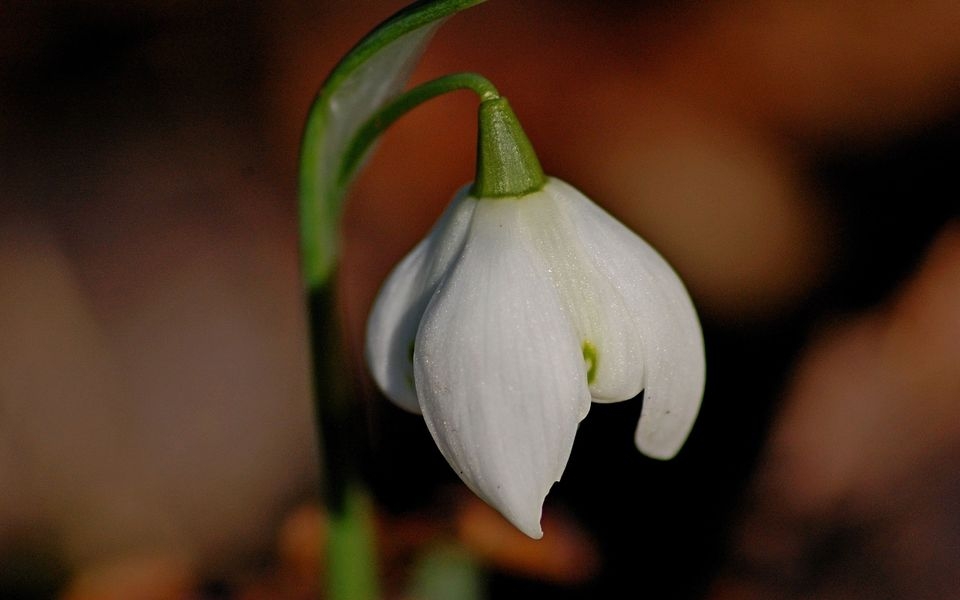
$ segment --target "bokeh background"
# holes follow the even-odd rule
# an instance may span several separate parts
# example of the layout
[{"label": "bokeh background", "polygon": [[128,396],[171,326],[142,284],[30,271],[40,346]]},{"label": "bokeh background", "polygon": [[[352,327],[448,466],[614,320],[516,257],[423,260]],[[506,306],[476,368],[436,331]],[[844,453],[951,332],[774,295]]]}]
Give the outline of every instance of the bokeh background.
[{"label": "bokeh background", "polygon": [[[960,37],[960,4],[951,0],[909,2],[742,0],[714,2],[493,0],[453,19],[440,31],[414,78],[418,81],[457,70],[481,71],[510,98],[548,171],[573,183],[656,245],[683,276],[702,315],[708,356],[708,386],[701,415],[686,448],[672,462],[658,463],[637,454],[631,440],[642,400],[595,406],[582,425],[566,475],[547,499],[543,542],[527,541],[466,492],[433,446],[422,420],[392,408],[371,386],[360,361],[364,321],[380,281],[432,223],[454,191],[473,176],[476,101],[467,94],[432,101],[394,126],[353,191],[345,216],[340,298],[356,380],[369,418],[368,475],[378,500],[378,536],[385,593],[391,598],[427,598],[437,563],[471,583],[461,597],[947,599],[960,593]],[[403,1],[0,1],[0,598],[311,598],[321,594],[323,512],[310,396],[305,322],[297,262],[295,179],[300,129],[314,93],[338,58]]]}]

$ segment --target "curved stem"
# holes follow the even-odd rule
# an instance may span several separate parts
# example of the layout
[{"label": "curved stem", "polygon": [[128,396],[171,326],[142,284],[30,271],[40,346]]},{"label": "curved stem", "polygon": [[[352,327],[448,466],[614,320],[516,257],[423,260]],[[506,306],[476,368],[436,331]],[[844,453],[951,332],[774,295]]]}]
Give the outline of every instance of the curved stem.
[{"label": "curved stem", "polygon": [[344,155],[338,175],[338,184],[343,185],[349,180],[372,145],[386,129],[400,118],[421,104],[440,95],[459,90],[470,90],[476,93],[482,102],[501,98],[498,90],[488,79],[476,73],[455,73],[441,77],[420,85],[397,97],[378,111],[359,129],[349,145]]}]

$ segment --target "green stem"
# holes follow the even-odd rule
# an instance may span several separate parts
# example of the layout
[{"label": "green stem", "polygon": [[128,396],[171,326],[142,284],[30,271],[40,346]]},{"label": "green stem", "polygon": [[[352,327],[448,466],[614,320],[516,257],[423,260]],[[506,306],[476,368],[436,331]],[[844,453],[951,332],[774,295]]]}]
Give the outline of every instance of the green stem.
[{"label": "green stem", "polygon": [[431,99],[450,92],[461,90],[471,90],[479,96],[482,102],[499,99],[500,94],[493,84],[481,75],[474,73],[458,73],[441,77],[420,85],[397,97],[374,114],[358,131],[345,152],[338,178],[338,185],[345,185],[351,178],[372,145],[386,129],[400,118],[418,106]]},{"label": "green stem", "polygon": [[[420,104],[442,94],[463,89],[473,90],[484,102],[499,99],[499,93],[489,81],[478,74],[460,73],[432,80],[398,96],[376,112],[355,133],[342,158],[335,185],[321,188],[312,185],[315,142],[307,144],[301,164],[301,210],[301,228],[302,258],[307,291],[317,422],[325,469],[323,494],[329,515],[327,590],[332,600],[371,600],[377,597],[372,506],[362,480],[357,440],[364,438],[363,417],[360,404],[352,400],[347,364],[342,353],[342,334],[338,320],[333,289],[333,255],[330,250],[322,252],[321,235],[335,230],[342,195],[367,152],[380,135],[395,121]],[[323,207],[332,212],[324,212],[317,201],[319,188],[334,196]],[[315,140],[310,124],[314,120],[308,122],[307,141]],[[329,228],[321,228],[315,219],[322,218]]]},{"label": "green stem", "polygon": [[378,589],[376,571],[373,559],[376,555],[372,504],[368,494],[360,487],[352,485],[346,490],[343,511],[329,514],[327,556],[327,597],[333,600],[374,600],[381,597]]},{"label": "green stem", "polygon": [[326,597],[332,600],[375,600],[380,597],[377,589],[376,552],[373,522],[374,516],[372,504],[363,481],[361,464],[365,447],[356,441],[365,438],[363,406],[354,398],[348,364],[343,348],[342,327],[337,315],[333,278],[328,281],[310,290],[307,296],[317,424],[323,468],[322,494],[328,513],[327,546]]},{"label": "green stem", "polygon": [[[419,0],[389,18],[367,35],[336,65],[324,83],[308,113],[302,141],[298,178],[301,268],[307,296],[316,416],[321,447],[324,479],[323,495],[329,514],[326,597],[332,600],[375,600],[381,596],[378,591],[372,502],[363,481],[360,455],[366,450],[364,420],[360,403],[353,399],[333,292],[339,249],[339,223],[350,178],[340,173],[355,174],[364,155],[381,131],[408,109],[363,132],[358,132],[371,113],[377,113],[401,90],[434,31],[444,19],[486,0]],[[497,93],[485,79],[467,74],[447,79],[448,90],[438,89],[437,94],[467,86],[483,96]],[[345,145],[359,139],[349,157]]]}]

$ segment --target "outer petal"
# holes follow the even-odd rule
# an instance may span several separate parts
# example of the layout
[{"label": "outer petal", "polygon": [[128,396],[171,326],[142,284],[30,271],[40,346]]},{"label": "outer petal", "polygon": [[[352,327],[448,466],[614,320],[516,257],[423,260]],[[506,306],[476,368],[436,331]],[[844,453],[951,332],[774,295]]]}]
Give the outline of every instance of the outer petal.
[{"label": "outer petal", "polygon": [[442,278],[462,249],[476,200],[468,196],[466,187],[453,200],[428,235],[395,267],[380,290],[367,323],[366,344],[366,358],[370,371],[381,390],[398,406],[414,413],[420,412],[414,381],[412,359],[415,336],[424,310]]},{"label": "outer petal", "polygon": [[[562,197],[568,188],[548,184],[542,192],[523,197],[519,202],[519,208],[531,238],[549,266],[548,273],[577,332],[588,369],[588,385],[594,401],[613,402],[632,398],[641,391],[643,379],[643,343],[640,330],[632,325],[634,317],[626,300],[610,278],[596,268],[589,252],[579,239],[579,231],[575,223],[577,217],[576,202],[568,202]],[[583,198],[578,192],[577,199]]]},{"label": "outer petal", "polygon": [[560,478],[570,454],[578,422],[587,411],[590,403],[579,342],[546,271],[547,267],[531,242],[517,209],[519,200],[506,199],[479,201],[461,258],[438,290],[425,313],[417,337],[414,365],[416,382],[426,423],[443,455],[468,486],[526,534],[536,539],[542,536],[539,522],[543,500],[553,483]]},{"label": "outer petal", "polygon": [[636,433],[636,444],[643,453],[655,458],[668,459],[677,453],[689,434],[699,410],[705,381],[705,363],[702,333],[697,315],[690,298],[680,279],[664,259],[643,240],[568,184],[553,178],[548,185],[578,215],[575,221],[583,245],[590,254],[597,268],[613,281],[629,304],[643,337],[644,383],[644,402],[640,421]]}]

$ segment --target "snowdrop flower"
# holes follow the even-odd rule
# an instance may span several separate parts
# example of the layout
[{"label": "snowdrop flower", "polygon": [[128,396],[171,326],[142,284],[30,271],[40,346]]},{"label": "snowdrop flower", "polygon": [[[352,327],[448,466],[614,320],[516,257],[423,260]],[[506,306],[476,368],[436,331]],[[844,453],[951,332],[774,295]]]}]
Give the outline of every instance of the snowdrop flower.
[{"label": "snowdrop flower", "polygon": [[471,489],[530,537],[541,538],[540,515],[545,496],[566,466],[578,425],[594,402],[618,402],[644,392],[643,409],[635,439],[639,450],[654,458],[671,459],[684,443],[699,410],[705,372],[702,336],[696,312],[680,279],[653,248],[577,190],[556,178],[545,178],[505,99],[482,102],[477,182],[461,191],[423,241],[395,268],[380,291],[367,326],[367,360],[378,386],[399,406],[422,415],[443,456]]}]

